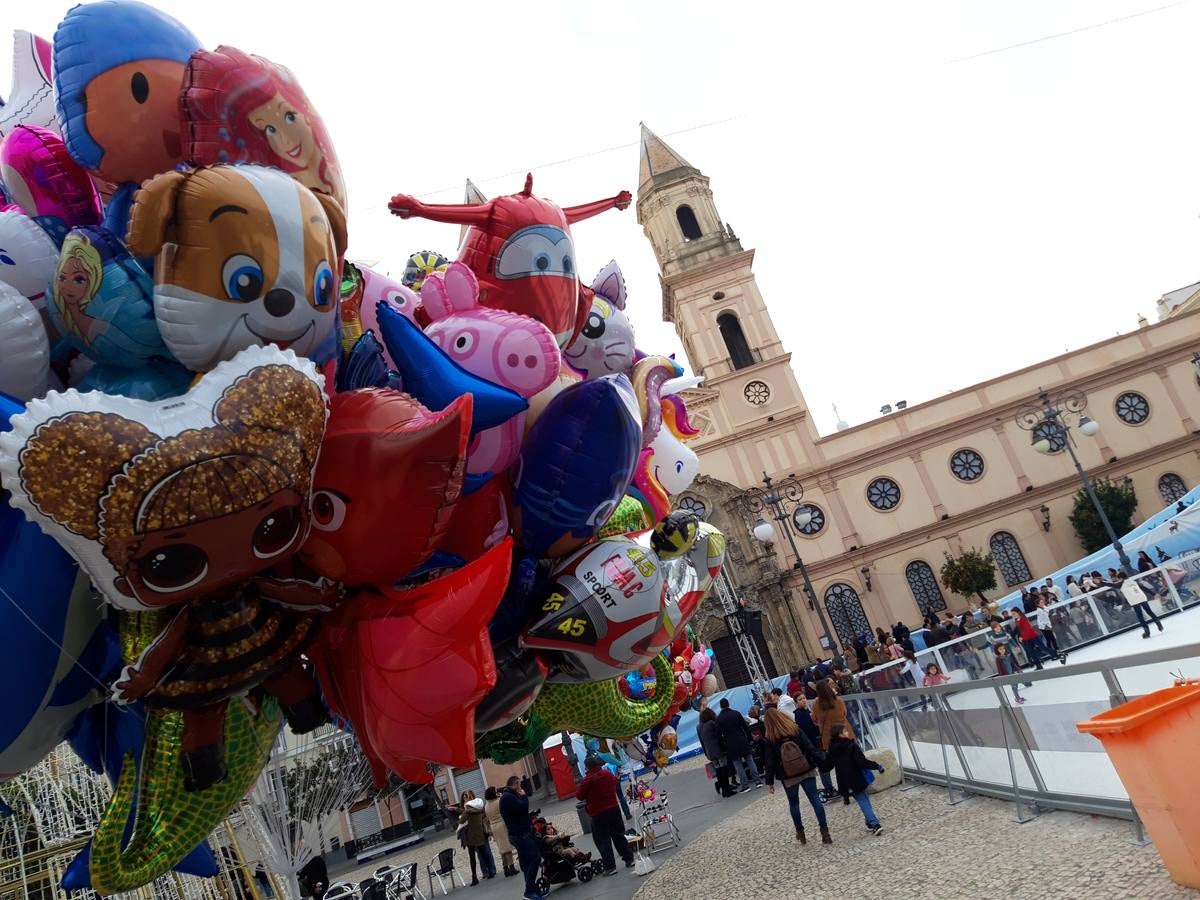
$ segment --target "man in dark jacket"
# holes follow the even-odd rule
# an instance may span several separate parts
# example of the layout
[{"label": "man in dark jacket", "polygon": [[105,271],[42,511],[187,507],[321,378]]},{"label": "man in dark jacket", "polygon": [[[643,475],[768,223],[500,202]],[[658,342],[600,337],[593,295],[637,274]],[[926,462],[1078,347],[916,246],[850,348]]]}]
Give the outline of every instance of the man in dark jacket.
[{"label": "man in dark jacket", "polygon": [[910,630],[900,620],[892,627],[892,633],[897,642],[901,642],[910,637]]},{"label": "man in dark jacket", "polygon": [[731,764],[737,772],[741,785],[740,792],[748,792],[751,788],[751,781],[757,787],[763,787],[763,780],[755,765],[752,755],[752,737],[750,729],[744,717],[738,712],[732,709],[727,698],[722,698],[719,704],[721,710],[717,718],[718,729]]},{"label": "man in dark jacket", "polygon": [[500,798],[499,809],[512,845],[517,852],[519,862],[525,881],[524,900],[543,900],[542,895],[538,889],[537,882],[542,855],[532,832],[528,800],[522,787],[521,779],[514,775],[509,778]]},{"label": "man in dark jacket", "polygon": [[592,836],[603,862],[605,876],[616,874],[613,845],[624,861],[627,869],[633,866],[635,859],[624,835],[624,823],[618,808],[617,794],[619,787],[616,778],[605,766],[598,756],[591,755],[585,759],[587,774],[577,787],[576,798],[584,802],[586,811],[592,820]]}]

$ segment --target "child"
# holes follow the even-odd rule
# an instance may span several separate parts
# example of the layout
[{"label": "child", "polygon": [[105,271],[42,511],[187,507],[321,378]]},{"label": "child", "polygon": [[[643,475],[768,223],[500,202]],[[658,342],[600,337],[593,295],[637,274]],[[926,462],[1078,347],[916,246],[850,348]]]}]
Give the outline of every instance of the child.
[{"label": "child", "polygon": [[[995,648],[995,662],[998,675],[1018,674],[1020,667],[1015,664],[1015,660],[1010,656],[1007,644],[997,644]],[[1015,700],[1018,704],[1022,704],[1026,701],[1019,694],[1017,684],[1013,683],[1011,687]]]},{"label": "child", "polygon": [[949,683],[951,681],[950,677],[942,673],[938,664],[930,662],[926,667],[923,682],[923,686],[932,686]]},{"label": "child", "polygon": [[852,795],[863,812],[867,828],[875,835],[881,834],[882,827],[871,805],[867,790],[868,783],[863,773],[868,769],[884,772],[884,766],[867,758],[857,743],[846,735],[846,725],[838,723],[832,727],[826,766],[833,769],[837,776],[838,789],[847,804]]}]

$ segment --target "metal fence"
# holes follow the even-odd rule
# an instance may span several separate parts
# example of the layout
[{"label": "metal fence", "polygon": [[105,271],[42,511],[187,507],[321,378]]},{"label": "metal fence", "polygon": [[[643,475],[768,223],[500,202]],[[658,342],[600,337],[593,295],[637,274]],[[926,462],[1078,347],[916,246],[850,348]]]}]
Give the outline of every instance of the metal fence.
[{"label": "metal fence", "polygon": [[866,747],[891,749],[900,761],[905,779],[946,785],[948,803],[959,803],[970,793],[1014,800],[1017,822],[1029,821],[1045,809],[1060,809],[1132,819],[1141,833],[1135,809],[1099,740],[1078,732],[1074,724],[1138,696],[1174,683],[1176,676],[1200,677],[1200,643],[1126,656],[980,680],[916,688],[890,689],[844,696],[850,723]]}]

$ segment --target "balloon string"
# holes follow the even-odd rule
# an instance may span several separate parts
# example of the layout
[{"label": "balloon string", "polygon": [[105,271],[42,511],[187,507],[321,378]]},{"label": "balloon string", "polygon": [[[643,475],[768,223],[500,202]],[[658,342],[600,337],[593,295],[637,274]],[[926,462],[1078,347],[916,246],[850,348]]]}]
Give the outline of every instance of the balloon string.
[{"label": "balloon string", "polygon": [[[641,145],[640,140],[624,143],[533,166],[527,166],[507,172],[472,180],[479,185],[532,172],[541,171],[585,159]],[[665,133],[661,137],[672,137],[694,131],[726,124],[752,115],[752,113],[743,113],[718,120],[695,125]],[[461,189],[461,184],[418,192],[414,196],[428,197]],[[362,212],[373,211],[387,207],[386,203],[357,208],[353,211]]]},{"label": "balloon string", "polygon": [[[6,590],[0,587],[0,593],[26,620],[39,633],[62,654],[72,661],[83,673],[100,687],[106,698],[109,691],[109,686],[95,675],[75,656],[68,651],[40,626]],[[125,713],[133,713],[144,721],[144,716],[141,716],[134,708],[122,706],[118,704],[117,708]]]}]

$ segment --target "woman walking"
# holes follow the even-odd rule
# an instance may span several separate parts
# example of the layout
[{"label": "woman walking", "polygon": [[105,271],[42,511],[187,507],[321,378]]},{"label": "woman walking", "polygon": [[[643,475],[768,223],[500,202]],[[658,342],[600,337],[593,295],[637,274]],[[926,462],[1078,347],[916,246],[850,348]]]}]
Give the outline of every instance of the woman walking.
[{"label": "woman walking", "polygon": [[834,728],[839,725],[843,725],[852,737],[854,733],[850,728],[845,703],[836,694],[829,680],[823,679],[816,683],[817,698],[811,706],[811,714],[821,733],[821,750],[828,752],[829,745]]},{"label": "woman walking", "polygon": [[705,708],[700,714],[697,735],[703,751],[713,769],[717,790],[723,798],[731,797],[734,793],[729,784],[729,766],[717,723],[715,712],[710,708]]},{"label": "woman walking", "polygon": [[875,835],[882,833],[882,826],[871,805],[867,790],[869,786],[863,771],[868,770],[884,771],[884,766],[867,758],[846,727],[841,725],[834,727],[829,753],[829,761],[836,773],[839,791],[848,804],[850,796],[854,798],[863,813],[867,828]]},{"label": "woman walking", "polygon": [[489,786],[485,792],[485,813],[491,833],[496,843],[496,850],[500,854],[505,877],[516,875],[519,871],[514,864],[514,852],[508,837],[507,830],[500,812],[499,793],[495,787]]},{"label": "woman walking", "polygon": [[[479,883],[479,873],[486,879],[494,878],[496,872],[494,861],[489,842],[489,829],[488,822],[484,809],[485,805],[484,800],[474,796],[473,792],[464,792],[464,799],[460,821],[462,828],[461,839],[469,854],[473,886]],[[482,871],[477,873],[477,861]],[[467,793],[472,796],[466,800]]]},{"label": "woman walking", "polygon": [[764,717],[765,741],[766,781],[770,795],[775,793],[774,781],[777,777],[781,782],[788,800],[789,810],[795,829],[796,840],[807,843],[799,805],[799,791],[803,789],[818,822],[822,843],[832,844],[824,806],[817,793],[816,778],[824,756],[801,731],[794,720],[777,709],[767,710]]}]

